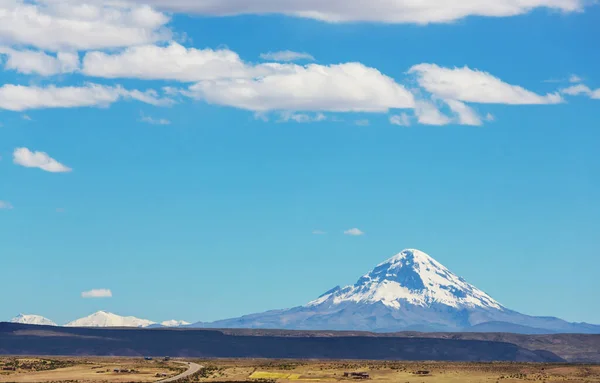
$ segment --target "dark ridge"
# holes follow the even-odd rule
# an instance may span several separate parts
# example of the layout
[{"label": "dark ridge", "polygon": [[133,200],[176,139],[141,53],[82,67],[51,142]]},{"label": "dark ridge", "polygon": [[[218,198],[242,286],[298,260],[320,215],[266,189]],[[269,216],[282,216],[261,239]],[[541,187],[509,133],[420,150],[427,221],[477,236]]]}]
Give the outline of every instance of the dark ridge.
[{"label": "dark ridge", "polygon": [[170,355],[176,357],[258,358],[341,359],[463,361],[483,362],[496,361],[541,362],[563,362],[567,360],[542,347],[528,348],[500,339],[463,339],[443,337],[421,336],[417,334],[355,334],[326,332],[309,335],[305,332],[300,332],[294,336],[279,334],[277,330],[260,330],[262,335],[252,334],[246,329],[236,334],[236,330],[176,329],[71,328],[0,323],[0,353],[7,354],[30,355],[150,356]]}]

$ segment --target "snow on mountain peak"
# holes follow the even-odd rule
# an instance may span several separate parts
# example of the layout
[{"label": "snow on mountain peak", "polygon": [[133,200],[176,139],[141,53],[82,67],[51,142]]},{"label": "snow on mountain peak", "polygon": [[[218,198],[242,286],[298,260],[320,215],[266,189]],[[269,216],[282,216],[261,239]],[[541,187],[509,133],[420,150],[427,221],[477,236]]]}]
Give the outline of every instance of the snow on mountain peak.
[{"label": "snow on mountain peak", "polygon": [[11,319],[10,323],[18,323],[23,324],[38,325],[57,326],[57,324],[50,320],[42,316],[37,315],[19,314],[19,315]]},{"label": "snow on mountain peak", "polygon": [[100,311],[83,318],[81,318],[66,324],[67,327],[147,327],[156,323],[155,322],[130,316],[126,317],[121,316],[105,311]]},{"label": "snow on mountain peak", "polygon": [[349,301],[354,302],[373,303],[380,302],[387,306],[398,309],[407,304],[428,307],[434,304],[441,304],[457,308],[472,308],[477,307],[495,309],[502,309],[501,305],[485,293],[451,272],[447,268],[424,252],[414,249],[406,249],[378,265],[372,270],[359,279],[354,285],[339,289],[335,289],[311,302],[306,306],[314,306],[324,304],[338,304]]},{"label": "snow on mountain peak", "polygon": [[167,320],[169,321],[165,321],[161,322],[161,325],[165,327],[180,327],[189,325],[192,323],[181,320]]}]

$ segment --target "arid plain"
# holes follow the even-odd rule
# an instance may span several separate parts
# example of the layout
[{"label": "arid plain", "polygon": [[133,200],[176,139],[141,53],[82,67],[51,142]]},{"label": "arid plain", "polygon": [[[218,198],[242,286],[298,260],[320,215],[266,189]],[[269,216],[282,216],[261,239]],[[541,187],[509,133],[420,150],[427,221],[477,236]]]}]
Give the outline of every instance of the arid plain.
[{"label": "arid plain", "polygon": [[[180,382],[256,382],[260,383],[313,382],[342,382],[361,381],[415,383],[479,383],[556,382],[591,383],[600,382],[600,365],[566,364],[492,363],[401,362],[379,361],[270,360],[258,359],[219,359],[201,360],[190,360],[203,366],[200,372]],[[79,357],[0,357],[0,382],[46,383],[53,382],[153,382],[177,375],[186,369],[176,361],[165,361],[160,358],[148,361],[141,358]]]}]

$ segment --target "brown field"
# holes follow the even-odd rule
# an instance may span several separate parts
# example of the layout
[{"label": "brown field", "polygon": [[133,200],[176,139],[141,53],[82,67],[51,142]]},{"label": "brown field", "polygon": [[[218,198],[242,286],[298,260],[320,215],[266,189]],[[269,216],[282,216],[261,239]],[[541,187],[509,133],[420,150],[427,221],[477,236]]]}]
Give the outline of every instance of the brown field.
[{"label": "brown field", "polygon": [[[153,361],[146,361],[141,358],[101,358],[97,357],[87,358],[80,357],[72,358],[42,357],[38,358],[28,357],[0,357],[0,382],[21,382],[25,383],[44,382],[152,382],[163,378],[162,373],[169,377],[174,376],[186,369],[176,363],[171,362]],[[17,361],[17,371],[10,371]],[[114,372],[115,368],[124,372]]]},{"label": "brown field", "polygon": [[[193,377],[185,382],[248,382],[271,383],[334,382],[346,383],[357,381],[380,383],[502,383],[542,382],[600,383],[600,365],[536,364],[514,363],[456,363],[434,362],[384,362],[362,361],[307,361],[235,359],[237,360],[191,360],[205,367],[198,375]],[[3,371],[1,367],[12,364],[15,358],[0,358],[0,382],[148,382],[160,380],[155,374],[167,373],[170,377],[175,375],[183,368],[172,362],[146,361],[136,358],[55,358],[19,358],[19,365],[25,367],[12,371]],[[365,372],[370,375],[367,380],[344,377],[344,372]],[[115,368],[135,370],[135,373],[114,373]],[[417,374],[418,371],[426,371],[424,375]]]}]

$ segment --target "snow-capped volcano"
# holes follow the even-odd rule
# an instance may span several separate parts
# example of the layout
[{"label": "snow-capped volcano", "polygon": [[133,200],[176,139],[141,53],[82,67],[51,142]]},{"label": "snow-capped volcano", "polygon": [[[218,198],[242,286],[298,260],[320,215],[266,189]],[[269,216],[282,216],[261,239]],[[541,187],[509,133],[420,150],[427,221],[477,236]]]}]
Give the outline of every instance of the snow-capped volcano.
[{"label": "snow-capped volcano", "polygon": [[30,324],[35,325],[57,326],[57,324],[50,320],[42,316],[36,315],[19,314],[19,315],[11,319],[10,323]]},{"label": "snow-capped volcano", "polygon": [[66,324],[65,327],[147,327],[156,323],[155,322],[130,316],[125,317],[104,311],[99,311],[86,317],[75,320]]},{"label": "snow-capped volcano", "polygon": [[428,331],[475,331],[547,333],[563,332],[600,333],[600,326],[567,322],[553,317],[534,317],[518,313],[505,307],[481,290],[454,274],[430,256],[419,250],[407,249],[388,259],[360,278],[355,284],[342,288],[338,286],[305,305],[283,310],[276,310],[208,323],[196,323],[191,327],[230,328],[262,328],[308,330],[358,330],[388,332],[409,330]]},{"label": "snow-capped volcano", "polygon": [[359,279],[356,284],[341,289],[337,288],[330,291],[308,304],[307,306],[317,306],[323,304],[340,304],[344,302],[369,303],[380,302],[386,306],[398,309],[406,304],[424,307],[429,307],[434,304],[441,304],[456,308],[481,308],[502,309],[501,305],[488,295],[454,274],[441,264],[425,253],[418,250],[409,249],[403,251],[377,266],[371,271]]}]

